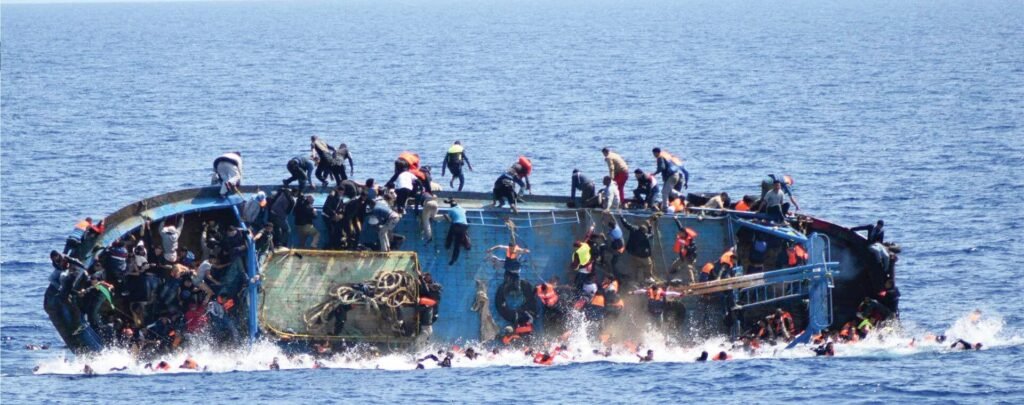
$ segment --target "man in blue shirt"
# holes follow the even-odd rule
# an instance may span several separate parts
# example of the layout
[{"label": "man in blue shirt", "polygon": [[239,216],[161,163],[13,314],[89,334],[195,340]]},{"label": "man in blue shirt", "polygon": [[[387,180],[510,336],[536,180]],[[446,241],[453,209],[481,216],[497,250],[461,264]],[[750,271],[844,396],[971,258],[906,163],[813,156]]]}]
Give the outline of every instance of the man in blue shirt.
[{"label": "man in blue shirt", "polygon": [[451,206],[444,215],[451,223],[446,237],[445,248],[453,250],[449,265],[453,265],[457,260],[459,256],[461,247],[468,251],[472,248],[468,234],[468,222],[465,209],[458,204],[453,198],[446,201]]}]

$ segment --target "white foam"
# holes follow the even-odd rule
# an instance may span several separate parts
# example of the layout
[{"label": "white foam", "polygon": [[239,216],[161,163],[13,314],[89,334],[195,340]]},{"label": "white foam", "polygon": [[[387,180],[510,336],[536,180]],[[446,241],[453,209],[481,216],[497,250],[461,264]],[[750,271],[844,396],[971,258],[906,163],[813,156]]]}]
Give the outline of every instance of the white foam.
[{"label": "white foam", "polygon": [[[136,360],[127,350],[109,349],[97,354],[75,357],[59,356],[39,363],[35,373],[40,374],[82,374],[87,364],[99,375],[114,373],[136,375],[175,373],[248,371],[266,371],[276,357],[281,369],[310,369],[318,360],[323,368],[401,370],[414,370],[417,365],[416,359],[440,350],[447,351],[452,347],[429,346],[412,353],[397,352],[380,355],[365,347],[318,359],[308,354],[288,356],[273,342],[260,342],[248,348],[235,350],[216,349],[206,345],[194,346],[179,352],[148,361]],[[950,338],[944,343],[923,340],[926,331],[915,331],[897,326],[881,328],[866,339],[854,344],[835,344],[836,357],[897,357],[929,352],[945,352],[954,350],[948,346],[956,339],[961,338],[972,343],[980,342],[984,344],[983,350],[1024,344],[1024,337],[1006,331],[1004,319],[994,314],[977,315],[973,312],[959,317],[943,334]],[[725,337],[713,338],[695,345],[676,345],[657,332],[647,330],[639,351],[654,350],[656,362],[692,362],[705,350],[712,356],[722,351],[728,352],[734,360],[815,357],[809,346],[800,346],[786,351],[783,345],[771,346],[766,344],[752,353],[735,347]],[[638,363],[638,355],[621,345],[614,347],[608,357],[594,353],[594,349],[603,350],[602,344],[585,338],[585,333],[580,332],[570,335],[565,343],[570,349],[556,355],[554,366],[592,362]],[[479,345],[469,344],[461,347],[474,347],[481,355],[473,361],[458,353],[453,357],[452,367],[482,367],[537,366],[521,349],[504,349],[495,354]],[[168,362],[172,369],[163,371],[146,368],[146,363],[156,364],[162,360]],[[179,368],[189,356],[199,364],[199,371]],[[575,331],[586,331],[587,322],[576,321]],[[425,369],[439,368],[435,362],[429,360],[422,362]],[[117,372],[110,369],[126,368]]]}]

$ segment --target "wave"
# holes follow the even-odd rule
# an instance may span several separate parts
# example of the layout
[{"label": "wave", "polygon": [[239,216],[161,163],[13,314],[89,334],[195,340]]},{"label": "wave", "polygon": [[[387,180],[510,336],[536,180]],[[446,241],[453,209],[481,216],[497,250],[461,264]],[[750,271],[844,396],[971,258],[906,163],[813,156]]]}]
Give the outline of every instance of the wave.
[{"label": "wave", "polygon": [[[149,361],[139,360],[125,349],[109,349],[97,354],[78,356],[62,355],[37,363],[34,374],[83,375],[87,364],[95,374],[144,375],[176,373],[255,371],[269,371],[271,363],[276,360],[281,370],[314,368],[400,371],[415,370],[419,364],[425,369],[441,368],[435,360],[417,361],[430,354],[443,357],[446,352],[454,353],[450,366],[457,368],[514,367],[546,367],[534,363],[534,355],[525,354],[524,349],[502,348],[492,351],[484,350],[480,344],[453,346],[430,345],[415,351],[380,353],[368,346],[358,346],[346,352],[320,357],[309,354],[289,355],[273,342],[263,341],[244,349],[224,350],[202,345]],[[619,344],[609,348],[587,338],[585,333],[574,333],[561,342],[550,345],[549,352],[555,353],[552,367],[598,362],[637,364],[640,354],[653,349],[655,362],[685,363],[694,362],[705,350],[712,356],[723,351],[731,356],[730,361],[743,361],[753,359],[794,359],[816,357],[811,345],[800,345],[788,351],[783,344],[775,346],[766,345],[752,351],[736,346],[727,338],[712,338],[695,345],[677,345],[658,332],[648,331],[641,345]],[[973,311],[960,317],[946,330],[937,334],[906,329],[899,325],[883,328],[860,342],[835,345],[835,357],[886,358],[931,353],[963,351],[949,347],[957,339],[983,344],[981,351],[1023,345],[1024,337],[1007,329],[1002,317],[994,314],[981,315],[980,311]],[[179,368],[189,357],[199,365],[197,369]],[[471,347],[481,355],[475,359],[466,358],[465,349]],[[166,370],[153,369],[161,361],[167,362],[170,368]],[[941,343],[934,339],[936,335],[948,336],[947,340]],[[564,344],[567,349],[559,351],[556,347]],[[584,331],[586,324],[576,330]]]}]

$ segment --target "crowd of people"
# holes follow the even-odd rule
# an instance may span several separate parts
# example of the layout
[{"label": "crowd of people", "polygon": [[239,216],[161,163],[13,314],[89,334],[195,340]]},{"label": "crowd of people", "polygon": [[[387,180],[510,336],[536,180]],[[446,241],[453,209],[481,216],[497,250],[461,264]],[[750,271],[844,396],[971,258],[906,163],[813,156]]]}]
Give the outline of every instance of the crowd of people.
[{"label": "crowd of people", "polygon": [[[430,165],[422,165],[418,154],[403,152],[395,159],[393,175],[381,185],[371,178],[361,182],[352,180],[354,161],[345,143],[332,146],[317,136],[310,138],[309,153],[290,158],[284,166],[289,175],[271,195],[259,190],[240,205],[241,221],[204,222],[197,250],[178,245],[186,217],[167,218],[155,225],[147,219],[141,228],[96,251],[88,268],[78,259],[83,240],[104,232],[104,224],[87,218],[74,226],[63,251],[50,253],[54,269],[46,295],[56,301],[71,302],[62,318],[84,320],[70,329],[78,333],[84,324],[90,325],[106,343],[120,343],[140,351],[174,348],[188,335],[210,332],[226,343],[240,339],[239,312],[247,284],[246,260],[251,248],[258,262],[277,247],[391,251],[400,248],[405,239],[393,231],[404,215],[416,215],[424,241],[433,240],[433,221],[445,219],[452,223],[445,238],[445,248],[451,250],[450,265],[458,261],[461,251],[471,249],[466,212],[454,199],[439,201]],[[606,232],[596,233],[593,228],[573,244],[570,263],[571,282],[562,286],[556,276],[526,293],[537,298],[545,316],[559,316],[576,309],[592,320],[616,319],[623,312],[625,295],[647,296],[646,311],[658,325],[667,317],[685,317],[677,286],[731,277],[738,264],[734,248],[697,268],[698,232],[679,222],[673,252],[677,255],[666,278],[656,273],[652,255],[655,226],[660,213],[741,211],[763,213],[768,220],[784,221],[791,204],[798,209],[790,177],[770,175],[761,182],[761,197],[746,196],[734,203],[726,193],[693,199],[686,194],[691,178],[681,159],[660,148],[652,148],[654,171],[633,170],[636,186],[630,199],[624,194],[631,168],[624,158],[608,147],[601,150],[608,170],[599,187],[579,170],[572,171],[569,206],[604,209]],[[492,205],[517,211],[522,193],[531,191],[532,160],[522,155],[494,181]],[[242,154],[230,151],[213,162],[213,181],[222,196],[238,193],[243,180]],[[451,174],[450,186],[462,191],[465,181],[465,169],[473,171],[463,143],[455,141],[443,156],[442,175]],[[513,242],[493,247],[487,252],[504,251],[493,259],[502,262],[506,284],[518,284],[521,257],[530,252]],[[756,338],[792,337],[796,329],[792,317],[762,320]],[[535,310],[516,315],[510,327],[497,340],[510,342],[530,336]],[[808,257],[799,245],[789,245],[787,266],[802,264]],[[614,213],[621,209],[648,209],[655,214],[639,221]],[[318,208],[311,190],[328,188],[326,201]],[[438,215],[441,202],[449,205],[444,215]]]}]

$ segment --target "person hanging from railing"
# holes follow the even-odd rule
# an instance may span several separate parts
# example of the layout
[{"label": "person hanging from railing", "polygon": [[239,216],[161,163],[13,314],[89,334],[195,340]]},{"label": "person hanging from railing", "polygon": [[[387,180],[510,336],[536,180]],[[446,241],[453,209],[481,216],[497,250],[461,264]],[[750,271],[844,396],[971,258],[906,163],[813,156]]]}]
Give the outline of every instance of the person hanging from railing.
[{"label": "person hanging from railing", "polygon": [[583,237],[583,238],[574,242],[573,247],[574,249],[571,256],[570,269],[575,275],[575,279],[574,284],[577,289],[581,289],[584,284],[594,283],[594,259],[591,253],[591,247],[588,242],[594,230],[594,225],[591,226]]},{"label": "person hanging from railing", "polygon": [[635,225],[626,220],[624,216],[619,215],[619,220],[623,226],[629,233],[625,249],[629,254],[631,261],[627,267],[634,270],[633,274],[622,274],[630,277],[623,280],[627,285],[633,284],[638,280],[654,278],[653,270],[652,249],[651,240],[654,235],[650,219],[646,220],[639,224]]},{"label": "person hanging from railing", "polygon": [[670,267],[670,274],[675,274],[681,268],[685,268],[690,276],[689,284],[697,280],[695,272],[694,264],[697,257],[696,239],[698,234],[694,229],[684,226],[678,217],[673,217],[678,229],[673,247],[673,251],[677,256]]},{"label": "person hanging from railing", "polygon": [[439,316],[439,309],[441,298],[442,286],[434,281],[430,273],[420,273],[418,277],[419,300],[417,303],[420,323],[419,327],[421,336],[429,337],[432,333],[432,326]]},{"label": "person hanging from railing", "polygon": [[730,247],[720,256],[718,264],[718,271],[716,279],[723,279],[730,278],[735,276],[735,269],[738,263],[735,249],[734,247]]},{"label": "person hanging from railing", "polygon": [[73,230],[68,236],[62,253],[66,255],[76,256],[80,247],[84,240],[103,233],[105,228],[103,219],[94,225],[91,217],[87,217],[75,225]]},{"label": "person hanging from railing", "polygon": [[518,246],[514,239],[507,245],[496,245],[488,249],[485,253],[489,255],[494,251],[500,249],[506,250],[503,263],[504,275],[504,284],[517,285],[519,284],[522,262],[522,255],[531,253],[529,249],[523,248]]},{"label": "person hanging from railing", "polygon": [[445,240],[445,249],[452,249],[451,258],[448,263],[449,267],[457,261],[461,249],[470,250],[471,246],[468,231],[469,225],[466,214],[466,210],[462,207],[453,198],[446,201],[450,207],[445,214],[446,219],[451,223]]}]

